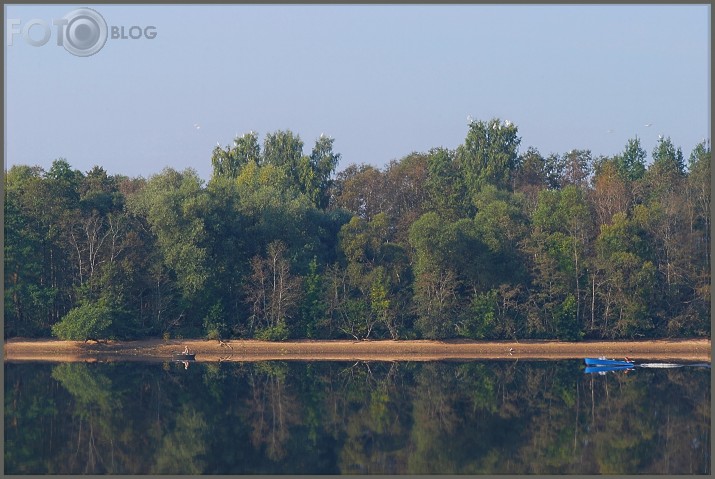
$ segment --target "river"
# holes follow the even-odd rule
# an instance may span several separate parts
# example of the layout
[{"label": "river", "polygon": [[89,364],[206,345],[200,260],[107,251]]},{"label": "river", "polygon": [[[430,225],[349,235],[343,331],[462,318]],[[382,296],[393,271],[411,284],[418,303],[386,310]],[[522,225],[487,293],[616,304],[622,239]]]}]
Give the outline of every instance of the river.
[{"label": "river", "polygon": [[109,363],[5,363],[5,474],[574,474],[711,474],[711,377],[709,368],[637,369],[586,375],[581,361],[484,360],[427,362],[332,362],[284,361],[201,363],[153,362]]}]

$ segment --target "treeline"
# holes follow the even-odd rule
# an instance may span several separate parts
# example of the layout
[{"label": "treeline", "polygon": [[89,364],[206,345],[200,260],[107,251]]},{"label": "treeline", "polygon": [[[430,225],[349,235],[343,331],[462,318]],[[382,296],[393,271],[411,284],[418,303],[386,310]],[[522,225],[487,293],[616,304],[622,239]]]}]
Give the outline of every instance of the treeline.
[{"label": "treeline", "polygon": [[14,166],[5,175],[5,336],[55,336],[72,339],[157,337],[258,338],[476,338],[480,339],[689,337],[710,335],[710,141],[697,145],[687,160],[669,138],[660,138],[649,160],[637,137],[628,141],[621,155],[594,158],[588,149],[543,157],[534,147],[521,152],[517,126],[496,119],[470,122],[465,142],[454,150],[436,148],[424,153],[413,153],[380,169],[366,165],[351,165],[335,176],[340,155],[333,151],[333,139],[321,135],[307,156],[301,138],[288,130],[267,134],[261,147],[256,133],[249,133],[212,152],[213,175],[206,185],[191,168],[180,172],[169,168],[147,179],[108,174],[99,165],[84,174],[58,158],[47,172],[38,167]]}]

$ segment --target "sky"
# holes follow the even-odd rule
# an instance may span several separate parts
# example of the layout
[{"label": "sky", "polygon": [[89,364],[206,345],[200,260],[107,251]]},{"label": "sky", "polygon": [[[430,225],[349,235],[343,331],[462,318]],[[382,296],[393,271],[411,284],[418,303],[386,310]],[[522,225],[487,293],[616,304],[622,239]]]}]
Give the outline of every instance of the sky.
[{"label": "sky", "polygon": [[102,49],[90,56],[76,56],[58,44],[70,35],[56,20],[79,18],[76,5],[5,5],[5,165],[38,165],[47,170],[54,159],[62,157],[83,173],[98,164],[111,174],[148,177],[168,166],[180,170],[193,167],[205,181],[211,177],[211,153],[216,144],[229,145],[235,136],[256,130],[262,143],[266,133],[289,129],[303,139],[306,155],[322,133],[335,139],[334,150],[342,155],[338,170],[363,162],[380,168],[411,153],[438,147],[455,148],[465,140],[469,117],[486,121],[495,118],[512,121],[519,129],[521,153],[532,146],[544,155],[588,148],[594,157],[622,153],[629,138],[638,137],[649,157],[660,135],[670,138],[686,156],[711,133],[710,5],[509,5],[151,5],[90,5],[107,23],[107,40]]}]

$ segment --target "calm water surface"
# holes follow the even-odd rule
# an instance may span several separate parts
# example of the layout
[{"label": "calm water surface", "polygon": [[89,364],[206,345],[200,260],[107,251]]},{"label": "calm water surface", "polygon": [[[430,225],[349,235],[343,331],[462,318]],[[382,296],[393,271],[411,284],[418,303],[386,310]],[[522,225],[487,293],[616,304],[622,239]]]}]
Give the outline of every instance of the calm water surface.
[{"label": "calm water surface", "polygon": [[194,363],[187,370],[179,363],[5,363],[5,474],[35,474],[423,474],[711,474],[710,370],[705,368],[645,369],[601,375],[584,374],[581,361],[412,362],[306,362]]}]

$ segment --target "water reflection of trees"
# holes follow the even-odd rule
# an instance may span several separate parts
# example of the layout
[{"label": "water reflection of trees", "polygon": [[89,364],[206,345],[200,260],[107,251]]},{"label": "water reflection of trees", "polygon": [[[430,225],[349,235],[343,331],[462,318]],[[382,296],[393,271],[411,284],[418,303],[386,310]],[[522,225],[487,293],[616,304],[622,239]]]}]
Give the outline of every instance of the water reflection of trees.
[{"label": "water reflection of trees", "polygon": [[359,362],[341,371],[343,396],[347,413],[343,422],[344,429],[343,435],[344,439],[339,458],[339,469],[343,474],[368,474],[373,473],[396,474],[403,470],[408,451],[404,448],[411,424],[409,405],[400,390],[399,363],[380,363]]},{"label": "water reflection of trees", "polygon": [[184,405],[176,418],[173,426],[162,440],[156,454],[156,463],[150,473],[155,474],[201,474],[205,469],[206,440],[205,435],[210,431],[202,413],[197,411],[188,405]]},{"label": "water reflection of trees", "polygon": [[5,473],[102,474],[265,474],[287,473],[405,474],[451,473],[458,474],[555,474],[710,473],[710,381],[706,371],[637,371],[627,375],[585,376],[576,362],[533,362],[397,363],[360,361],[355,363],[225,363],[182,368],[172,365],[108,364],[6,365],[5,398]]},{"label": "water reflection of trees", "polygon": [[76,430],[76,440],[68,441],[68,444],[76,444],[76,448],[66,464],[67,471],[58,471],[58,473],[68,473],[79,470],[84,474],[101,474],[114,472],[114,441],[109,441],[108,446],[104,440],[118,428],[114,423],[121,415],[122,404],[114,393],[112,381],[105,375],[92,370],[88,364],[61,364],[52,371],[52,378],[59,382],[71,395],[75,402],[73,409],[73,425]]},{"label": "water reflection of trees", "polygon": [[289,437],[289,429],[300,422],[301,414],[299,409],[300,403],[297,399],[289,390],[286,379],[288,372],[285,364],[277,363],[259,363],[255,369],[249,374],[248,383],[250,394],[247,400],[248,408],[252,412],[250,424],[251,430],[251,443],[258,450],[265,449],[267,457],[273,461],[282,460],[286,455],[286,443]]}]

